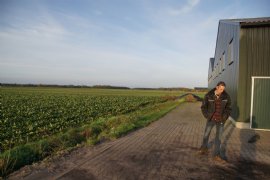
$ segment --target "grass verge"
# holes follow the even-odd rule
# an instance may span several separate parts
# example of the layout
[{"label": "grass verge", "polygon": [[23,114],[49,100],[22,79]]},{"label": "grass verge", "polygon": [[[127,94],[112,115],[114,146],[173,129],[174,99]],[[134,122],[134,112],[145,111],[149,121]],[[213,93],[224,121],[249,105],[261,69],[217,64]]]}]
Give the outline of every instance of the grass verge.
[{"label": "grass verge", "polygon": [[96,144],[101,142],[105,140],[115,139],[120,137],[126,134],[139,128],[144,127],[156,120],[157,120],[169,112],[177,106],[185,101],[185,99],[181,99],[177,101],[168,101],[164,103],[160,103],[147,107],[142,108],[136,111],[130,113],[109,118],[100,118],[95,121],[91,123],[78,128],[71,128],[66,131],[50,137],[43,139],[39,141],[29,143],[17,146],[11,149],[0,154],[0,176],[4,178],[8,176],[12,172],[26,165],[28,165],[43,159],[58,152],[63,150],[72,148],[79,144],[85,143],[88,144]]}]

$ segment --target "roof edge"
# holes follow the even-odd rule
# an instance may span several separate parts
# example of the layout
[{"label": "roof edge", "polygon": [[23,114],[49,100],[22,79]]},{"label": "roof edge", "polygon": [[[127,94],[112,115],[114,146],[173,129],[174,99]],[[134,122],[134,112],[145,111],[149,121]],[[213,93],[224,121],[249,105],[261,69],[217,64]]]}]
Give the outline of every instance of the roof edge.
[{"label": "roof edge", "polygon": [[220,22],[223,23],[239,25],[239,23],[241,27],[252,26],[266,26],[270,25],[270,17],[258,17],[256,18],[247,18],[231,19],[221,19]]}]

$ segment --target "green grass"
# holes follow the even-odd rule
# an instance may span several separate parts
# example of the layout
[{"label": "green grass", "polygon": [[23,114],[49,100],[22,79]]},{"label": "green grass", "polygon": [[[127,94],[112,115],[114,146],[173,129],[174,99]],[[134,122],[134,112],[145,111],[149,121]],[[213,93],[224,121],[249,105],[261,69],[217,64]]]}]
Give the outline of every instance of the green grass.
[{"label": "green grass", "polygon": [[0,175],[4,177],[13,171],[18,169],[25,165],[31,164],[55,153],[75,146],[82,143],[92,144],[96,144],[104,140],[108,140],[118,138],[126,134],[139,128],[144,127],[163,116],[178,105],[184,101],[179,100],[177,101],[169,101],[164,103],[160,103],[126,114],[108,118],[100,118],[93,122],[76,128],[71,128],[68,130],[43,139],[38,141],[28,143],[17,146],[1,154],[0,155]]}]

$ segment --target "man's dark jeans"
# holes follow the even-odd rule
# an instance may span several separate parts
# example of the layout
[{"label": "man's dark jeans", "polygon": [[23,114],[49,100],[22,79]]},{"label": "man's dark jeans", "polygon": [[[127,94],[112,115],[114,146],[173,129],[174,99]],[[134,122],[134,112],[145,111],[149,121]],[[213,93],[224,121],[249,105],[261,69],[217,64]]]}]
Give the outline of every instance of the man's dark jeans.
[{"label": "man's dark jeans", "polygon": [[220,149],[221,143],[221,139],[224,129],[224,123],[220,122],[216,122],[211,120],[208,120],[206,125],[204,134],[203,141],[201,148],[207,148],[208,144],[209,136],[213,127],[216,125],[216,132],[215,143],[215,147],[214,154],[215,156],[218,155],[220,156]]}]

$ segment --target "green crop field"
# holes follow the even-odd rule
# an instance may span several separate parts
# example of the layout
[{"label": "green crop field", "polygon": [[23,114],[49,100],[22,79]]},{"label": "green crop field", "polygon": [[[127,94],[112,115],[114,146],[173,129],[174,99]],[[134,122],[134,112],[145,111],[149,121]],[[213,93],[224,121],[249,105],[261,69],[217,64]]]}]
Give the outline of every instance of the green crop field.
[{"label": "green crop field", "polygon": [[77,126],[94,121],[101,117],[107,118],[113,116],[124,114],[135,111],[138,109],[167,101],[168,97],[179,96],[184,92],[176,91],[146,90],[126,90],[104,89],[78,88],[61,88],[27,87],[0,87],[0,94],[1,111],[0,116],[0,153],[16,145],[41,139],[42,138],[64,130],[67,128]]},{"label": "green crop field", "polygon": [[[105,89],[84,88],[36,87],[0,87],[0,177],[7,177],[8,174],[24,166],[43,159],[55,153],[71,149],[79,145],[89,144],[92,145],[107,140],[118,138],[132,131],[146,126],[152,122],[160,118],[185,101],[193,102],[192,96],[183,97],[182,95],[188,93],[181,91],[157,90]],[[197,96],[203,97],[204,92],[196,92]]]}]

